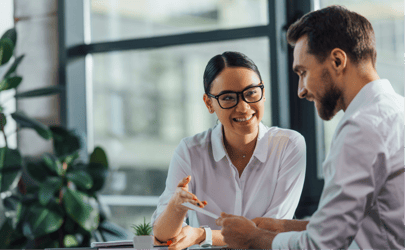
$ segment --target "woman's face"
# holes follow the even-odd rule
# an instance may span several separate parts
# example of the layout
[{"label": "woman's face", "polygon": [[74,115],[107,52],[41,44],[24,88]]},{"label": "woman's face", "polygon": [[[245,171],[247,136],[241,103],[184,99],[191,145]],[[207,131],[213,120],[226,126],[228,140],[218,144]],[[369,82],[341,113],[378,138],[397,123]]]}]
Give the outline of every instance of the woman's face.
[{"label": "woman's face", "polygon": [[[215,98],[211,98],[204,94],[204,101],[209,111],[210,110],[216,113],[219,120],[224,125],[224,130],[227,136],[237,136],[251,134],[257,135],[259,123],[262,119],[264,111],[264,100],[265,102],[264,93],[265,89],[263,89],[263,97],[259,102],[253,103],[247,103],[243,101],[240,95],[238,96],[239,100],[237,105],[235,107],[228,109],[224,109],[219,106],[218,102]],[[250,86],[254,86],[259,85],[260,80],[257,74],[252,70],[242,67],[227,67],[218,75],[212,83],[212,85],[210,93],[215,96],[219,95],[222,91],[230,91],[239,92]],[[240,119],[250,119],[246,121],[237,121]]]}]

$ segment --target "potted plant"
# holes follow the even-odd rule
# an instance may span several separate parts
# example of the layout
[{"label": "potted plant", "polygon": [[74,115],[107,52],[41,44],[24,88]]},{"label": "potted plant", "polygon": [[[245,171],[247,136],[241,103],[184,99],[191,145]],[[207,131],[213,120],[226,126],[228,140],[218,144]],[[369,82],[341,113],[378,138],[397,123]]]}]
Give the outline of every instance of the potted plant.
[{"label": "potted plant", "polygon": [[[89,157],[79,157],[82,145],[80,137],[74,132],[59,126],[47,126],[19,111],[10,114],[0,102],[0,134],[5,140],[4,146],[0,148],[0,200],[4,208],[5,221],[0,224],[0,249],[7,248],[51,248],[74,247],[89,247],[92,238],[98,241],[105,241],[105,235],[114,235],[118,237],[122,235],[118,227],[116,228],[106,221],[106,217],[98,200],[97,192],[102,189],[108,173],[108,163],[106,154],[101,148],[96,147]],[[11,117],[18,123],[18,130],[27,128],[35,130],[43,139],[53,140],[53,153],[46,153],[39,159],[32,159],[22,156],[18,148],[13,149],[8,146],[7,137],[4,128]],[[9,29],[0,39],[0,73],[12,57],[17,38],[16,29]],[[0,78],[0,92],[17,88],[22,81],[22,77],[17,75],[16,70],[25,55],[21,55],[15,59]],[[15,94],[15,99],[40,97],[60,93],[64,89],[58,85]],[[27,185],[21,178],[23,172],[33,180],[33,185]],[[89,158],[88,161],[81,158]]]},{"label": "potted plant", "polygon": [[152,231],[152,227],[150,223],[146,223],[146,219],[144,216],[144,222],[138,225],[134,225],[133,227],[135,235],[133,239],[133,244],[135,249],[149,249],[153,248],[153,236],[151,235]]}]

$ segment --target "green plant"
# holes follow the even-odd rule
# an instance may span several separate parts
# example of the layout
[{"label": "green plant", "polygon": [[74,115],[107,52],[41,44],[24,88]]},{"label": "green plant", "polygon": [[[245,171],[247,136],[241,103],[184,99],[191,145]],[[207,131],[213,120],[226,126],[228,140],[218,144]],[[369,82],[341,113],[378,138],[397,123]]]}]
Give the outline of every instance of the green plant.
[{"label": "green plant", "polygon": [[136,225],[133,225],[133,227],[135,235],[139,236],[150,235],[152,232],[152,225],[151,227],[150,223],[146,223],[146,219],[144,216],[144,222],[140,224]]},{"label": "green plant", "polygon": [[[108,163],[106,153],[100,148],[96,146],[87,163],[80,159],[81,145],[80,137],[73,132],[58,126],[49,127],[31,118],[19,111],[9,114],[4,107],[4,103],[0,103],[0,128],[6,145],[0,149],[0,195],[5,211],[6,220],[0,227],[0,248],[26,248],[27,244],[33,248],[69,247],[80,246],[88,247],[92,236],[100,230],[100,223],[107,219],[100,211],[100,206],[96,194],[103,187],[108,171]],[[17,122],[19,129],[29,128],[34,130],[45,140],[53,139],[53,154],[45,153],[41,159],[24,159],[18,149],[9,148],[4,128],[10,116]],[[12,57],[17,38],[15,29],[9,29],[0,39],[0,66],[7,64]],[[22,81],[22,77],[16,74],[17,67],[25,55],[16,58],[2,77],[0,83],[0,92],[17,88]],[[48,87],[15,94],[16,99],[38,97],[60,93],[64,89],[60,87]],[[21,181],[23,167],[36,183],[33,185],[27,185]]]}]

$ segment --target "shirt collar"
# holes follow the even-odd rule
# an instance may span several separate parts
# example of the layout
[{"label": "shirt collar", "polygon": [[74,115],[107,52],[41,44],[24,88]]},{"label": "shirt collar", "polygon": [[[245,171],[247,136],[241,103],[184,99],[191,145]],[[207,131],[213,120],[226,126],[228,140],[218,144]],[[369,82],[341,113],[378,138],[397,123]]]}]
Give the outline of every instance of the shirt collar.
[{"label": "shirt collar", "polygon": [[379,94],[386,93],[395,94],[395,92],[390,83],[387,79],[378,79],[367,84],[360,90],[351,102],[346,110],[342,119],[341,118],[341,122],[347,118],[352,116],[357,110],[372,100],[375,96]]},{"label": "shirt collar", "polygon": [[[226,156],[226,152],[225,147],[223,143],[223,139],[222,124],[219,122],[213,129],[211,136],[212,147],[214,159],[217,162],[221,160],[222,158]],[[265,125],[260,122],[259,125],[259,132],[255,149],[253,155],[255,157],[262,162],[266,162],[265,161],[267,157],[268,150],[268,143],[264,140],[263,139],[264,136],[268,130]]]}]

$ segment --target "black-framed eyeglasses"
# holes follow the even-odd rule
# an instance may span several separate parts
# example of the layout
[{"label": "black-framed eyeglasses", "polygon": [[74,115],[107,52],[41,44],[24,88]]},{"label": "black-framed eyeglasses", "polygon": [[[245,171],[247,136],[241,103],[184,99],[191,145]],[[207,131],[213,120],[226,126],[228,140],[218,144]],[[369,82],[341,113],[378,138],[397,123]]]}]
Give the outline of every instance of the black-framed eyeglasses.
[{"label": "black-framed eyeglasses", "polygon": [[243,100],[244,101],[248,103],[253,103],[258,102],[262,99],[263,95],[263,93],[264,85],[260,83],[260,85],[252,86],[246,88],[242,91],[240,92],[226,91],[216,96],[209,93],[207,95],[210,97],[217,99],[219,106],[223,109],[229,109],[234,107],[238,104],[239,100],[239,96],[240,94]]}]

